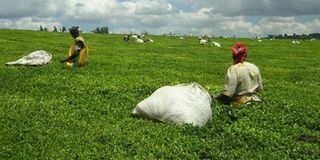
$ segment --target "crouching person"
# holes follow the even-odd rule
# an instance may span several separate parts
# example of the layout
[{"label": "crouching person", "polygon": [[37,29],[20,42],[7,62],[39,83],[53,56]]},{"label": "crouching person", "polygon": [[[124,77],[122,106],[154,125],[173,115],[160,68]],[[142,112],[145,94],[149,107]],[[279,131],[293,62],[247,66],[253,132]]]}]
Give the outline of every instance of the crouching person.
[{"label": "crouching person", "polygon": [[69,31],[71,35],[74,39],[75,40],[73,44],[71,46],[68,53],[68,57],[64,60],[60,61],[68,68],[81,67],[85,66],[88,62],[88,48],[84,40],[80,35],[79,31],[79,27],[73,27],[69,29]]},{"label": "crouching person", "polygon": [[261,75],[259,70],[257,66],[251,63],[245,61],[247,56],[247,48],[243,43],[238,43],[233,46],[232,50],[233,56],[233,65],[229,68],[225,77],[225,85],[224,92],[215,98],[224,104],[231,104],[235,105],[248,104],[255,101],[261,101],[261,98],[256,94],[263,89]]},{"label": "crouching person", "polygon": [[123,40],[124,42],[128,42],[130,39],[131,35],[127,35],[125,36],[124,36]]}]

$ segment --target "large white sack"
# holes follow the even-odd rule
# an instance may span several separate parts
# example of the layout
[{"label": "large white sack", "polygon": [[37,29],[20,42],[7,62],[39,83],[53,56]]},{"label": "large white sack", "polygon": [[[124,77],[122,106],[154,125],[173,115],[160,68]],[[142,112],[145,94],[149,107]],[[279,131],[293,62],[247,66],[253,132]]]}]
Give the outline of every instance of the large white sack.
[{"label": "large white sack", "polygon": [[133,115],[157,120],[159,121],[172,123],[180,125],[185,124],[191,124],[195,126],[204,126],[212,118],[211,103],[211,98],[208,92],[202,88],[199,84],[193,83],[189,84],[184,84],[173,86],[166,86],[162,87],[155,91],[152,95],[140,102],[132,112]]},{"label": "large white sack", "polygon": [[212,45],[217,47],[221,47],[221,44],[217,42],[212,42]]},{"label": "large white sack", "polygon": [[207,40],[203,39],[202,38],[199,42],[200,45],[205,45],[207,42]]},{"label": "large white sack", "polygon": [[142,39],[138,38],[137,37],[136,42],[140,43],[144,43],[144,41]]},{"label": "large white sack", "polygon": [[39,51],[35,51],[29,54],[28,55],[21,58],[16,61],[6,63],[6,65],[41,65],[46,64],[50,62],[52,58],[52,55],[46,51],[42,50],[37,50]]}]

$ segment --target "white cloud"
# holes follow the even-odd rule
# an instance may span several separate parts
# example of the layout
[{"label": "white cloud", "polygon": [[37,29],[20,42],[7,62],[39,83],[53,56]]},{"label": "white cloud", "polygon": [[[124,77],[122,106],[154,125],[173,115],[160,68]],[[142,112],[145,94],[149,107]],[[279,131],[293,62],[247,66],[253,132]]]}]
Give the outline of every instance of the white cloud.
[{"label": "white cloud", "polygon": [[40,28],[40,25],[49,29],[47,30],[53,30],[53,26],[60,27],[62,27],[62,25],[60,22],[52,20],[53,19],[47,19],[29,18],[21,18],[19,19],[10,20],[6,19],[0,19],[0,28],[4,28],[19,29],[27,29],[36,30]]},{"label": "white cloud", "polygon": [[[37,14],[38,11],[35,9],[41,7],[41,3],[40,3],[35,0],[29,0],[23,1],[15,0],[11,0],[9,1],[0,1],[0,18],[20,18],[24,16],[32,16],[36,14]],[[23,4],[20,3],[23,2]]]},{"label": "white cloud", "polygon": [[134,2],[136,7],[135,13],[139,15],[160,15],[174,13],[178,11],[169,3],[164,0],[160,1],[157,1],[153,0],[154,1],[146,0],[138,0]]},{"label": "white cloud", "polygon": [[240,16],[238,15],[247,16],[289,16],[312,15],[320,15],[320,0],[213,0],[215,1],[209,0],[177,0],[182,3],[186,3],[191,4],[197,9],[205,7],[210,7],[214,8],[216,12],[226,16]]},{"label": "white cloud", "polygon": [[0,19],[0,28],[7,28],[8,29],[13,27],[14,26],[14,22],[10,20],[2,19]]},{"label": "white cloud", "polygon": [[267,18],[262,18],[258,24],[264,32],[266,34],[281,34],[285,33],[294,34],[292,33],[301,34],[308,33],[319,32],[320,23],[318,19],[313,20],[315,21],[305,23],[297,22],[295,18],[293,17],[265,17]]},{"label": "white cloud", "polygon": [[245,18],[243,17],[234,17],[236,18],[231,18],[225,21],[221,22],[218,26],[219,29],[220,27],[222,31],[231,35],[240,36],[251,36],[260,35],[262,34],[260,26],[252,24],[252,23],[245,21]]},{"label": "white cloud", "polygon": [[87,22],[97,22],[102,21],[102,19],[109,17],[113,10],[117,4],[115,0],[107,0],[109,1],[103,0],[105,1],[97,0],[67,0],[67,7],[68,9],[63,17],[63,19],[68,20],[75,20]]},{"label": "white cloud", "polygon": [[12,0],[8,1],[0,1],[0,18],[14,18],[33,17],[48,18],[50,17],[57,16],[60,14],[64,14],[63,12],[68,9],[67,8],[67,2],[69,1],[59,0]]},{"label": "white cloud", "polygon": [[319,33],[320,29],[320,20],[319,19],[315,19],[311,22],[307,23],[307,27],[309,28],[309,33]]},{"label": "white cloud", "polygon": [[[155,34],[161,34],[171,32],[181,34],[208,34],[221,35],[221,34],[241,36],[253,36],[262,34],[303,33],[319,32],[319,19],[315,18],[308,21],[299,21],[295,15],[320,15],[320,1],[316,0],[239,0],[199,0],[195,1],[191,0],[23,0],[0,1],[0,28],[9,28],[38,29],[40,25],[50,28],[54,25],[61,26],[61,23],[85,25],[98,27],[99,24],[107,24],[113,32],[142,32],[146,31]],[[258,15],[262,18],[253,21],[250,19]],[[95,28],[86,28],[86,26],[79,26],[89,31]],[[189,6],[188,9],[180,8],[184,6]]]}]

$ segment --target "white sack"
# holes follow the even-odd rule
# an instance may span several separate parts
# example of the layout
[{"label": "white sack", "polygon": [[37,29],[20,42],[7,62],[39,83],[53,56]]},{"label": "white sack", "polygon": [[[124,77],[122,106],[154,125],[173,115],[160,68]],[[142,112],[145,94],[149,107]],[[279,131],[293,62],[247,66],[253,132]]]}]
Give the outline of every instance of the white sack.
[{"label": "white sack", "polygon": [[50,62],[52,58],[52,55],[49,53],[45,51],[41,50],[30,53],[29,55],[25,56],[20,59],[16,61],[6,63],[6,65],[41,65],[46,64]]},{"label": "white sack", "polygon": [[191,124],[195,126],[204,126],[212,118],[211,103],[211,98],[208,92],[202,88],[199,84],[192,83],[190,84],[184,84],[173,86],[166,86],[162,87],[155,91],[152,95],[140,102],[132,112],[133,115],[157,120],[163,122],[167,122],[176,124],[180,125],[185,124]]},{"label": "white sack", "polygon": [[205,45],[207,42],[207,40],[203,39],[202,38],[199,42],[200,45]]},{"label": "white sack", "polygon": [[142,39],[138,38],[137,37],[136,42],[140,43],[144,43],[144,41]]},{"label": "white sack", "polygon": [[212,42],[212,45],[217,47],[221,47],[221,44],[217,42]]}]

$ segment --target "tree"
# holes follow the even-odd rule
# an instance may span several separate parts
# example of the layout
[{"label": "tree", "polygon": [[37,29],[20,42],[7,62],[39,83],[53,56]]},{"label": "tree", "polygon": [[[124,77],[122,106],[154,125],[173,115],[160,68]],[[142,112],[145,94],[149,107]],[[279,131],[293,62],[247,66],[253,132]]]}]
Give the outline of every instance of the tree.
[{"label": "tree", "polygon": [[320,33],[312,33],[308,35],[310,39],[311,38],[320,39]]},{"label": "tree", "polygon": [[64,25],[62,28],[62,32],[65,32],[66,31],[66,27]]},{"label": "tree", "polygon": [[54,26],[54,28],[53,32],[58,32],[56,26]]},{"label": "tree", "polygon": [[91,32],[95,33],[100,33],[100,28],[98,26],[96,29]]},{"label": "tree", "polygon": [[91,32],[96,33],[105,34],[109,34],[109,29],[107,25],[105,26],[100,28],[98,27],[94,30]]},{"label": "tree", "polygon": [[109,29],[107,25],[105,26],[100,28],[100,33],[105,34],[109,34]]},{"label": "tree", "polygon": [[40,24],[40,31],[43,31],[43,28]]}]

